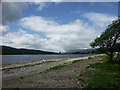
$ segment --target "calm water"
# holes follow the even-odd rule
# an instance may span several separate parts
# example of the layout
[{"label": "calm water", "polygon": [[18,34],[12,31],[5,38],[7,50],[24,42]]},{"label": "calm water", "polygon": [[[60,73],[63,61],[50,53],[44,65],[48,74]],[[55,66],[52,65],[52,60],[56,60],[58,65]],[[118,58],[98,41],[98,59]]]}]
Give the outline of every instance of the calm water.
[{"label": "calm water", "polygon": [[[37,60],[50,59],[55,59],[64,58],[77,57],[82,57],[89,56],[93,56],[93,54],[70,54],[68,55],[2,55],[2,64],[11,64],[15,63],[28,62]],[[94,53],[94,55],[95,55],[95,54]]]}]

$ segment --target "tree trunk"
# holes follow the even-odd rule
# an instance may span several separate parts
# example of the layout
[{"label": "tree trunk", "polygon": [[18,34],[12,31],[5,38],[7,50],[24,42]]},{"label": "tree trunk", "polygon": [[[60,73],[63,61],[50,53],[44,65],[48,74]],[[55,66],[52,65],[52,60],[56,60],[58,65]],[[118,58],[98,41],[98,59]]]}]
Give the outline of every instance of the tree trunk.
[{"label": "tree trunk", "polygon": [[113,52],[111,52],[109,56],[109,61],[107,62],[113,63]]}]

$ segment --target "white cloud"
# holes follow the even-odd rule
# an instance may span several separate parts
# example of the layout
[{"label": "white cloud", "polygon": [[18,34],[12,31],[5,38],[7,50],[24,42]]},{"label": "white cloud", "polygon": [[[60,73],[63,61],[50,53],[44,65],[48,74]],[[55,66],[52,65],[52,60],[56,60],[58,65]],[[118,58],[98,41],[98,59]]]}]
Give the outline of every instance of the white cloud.
[{"label": "white cloud", "polygon": [[89,46],[90,41],[94,39],[97,35],[98,34],[95,30],[94,28],[90,28],[89,24],[85,23],[79,19],[76,20],[67,24],[62,25],[52,20],[48,19],[38,16],[30,16],[32,17],[28,17],[21,19],[21,25],[25,28],[27,28],[32,30],[37,31],[44,33],[46,33],[46,37],[50,39],[46,41],[48,42],[46,43],[48,44],[44,45],[44,49],[58,51],[65,51],[73,49],[82,48],[88,48]]},{"label": "white cloud", "polygon": [[32,30],[44,32],[48,33],[46,32],[53,32],[53,28],[57,28],[55,27],[59,24],[51,20],[43,18],[44,17],[36,16],[30,16],[32,17],[28,17],[21,19],[21,25],[24,27],[26,27]]},{"label": "white cloud", "polygon": [[[23,30],[19,30],[18,32],[13,32],[5,34],[2,38],[3,42],[0,44],[9,45],[15,47],[33,48],[38,49],[52,51],[58,51],[56,52],[62,51],[62,52],[74,49],[86,48],[90,48],[89,43],[95,39],[98,35],[100,35],[101,29],[106,27],[112,20],[116,18],[116,17],[104,14],[96,13],[87,13],[81,16],[89,20],[89,22],[85,21],[83,21],[80,19],[78,19],[68,23],[69,24],[60,24],[57,22],[48,18],[46,18],[39,16],[33,16],[22,18],[20,21],[20,25],[21,23],[22,27],[35,31],[42,33],[44,33],[46,38],[42,38],[37,34],[29,34]],[[95,29],[100,29],[98,30]]]},{"label": "white cloud", "polygon": [[105,30],[106,27],[111,23],[112,23],[113,20],[117,19],[117,16],[114,16],[106,14],[101,13],[89,12],[91,13],[87,13],[80,16],[82,16],[88,19],[93,26],[94,28],[95,26],[98,31],[102,31]]},{"label": "white cloud", "polygon": [[44,39],[40,38],[40,36],[36,34],[29,34],[25,31],[21,29],[17,32],[9,32],[3,36],[0,37],[2,41],[0,43],[2,45],[6,45],[19,48],[24,48],[39,49],[43,49],[41,48],[45,45],[43,45],[46,41],[46,39]]},{"label": "white cloud", "polygon": [[5,35],[8,31],[9,27],[5,25],[0,25],[0,36],[1,36]]},{"label": "white cloud", "polygon": [[37,10],[41,11],[42,10],[47,7],[48,7],[48,6],[46,2],[32,2],[34,3],[29,3],[32,4],[37,5]]}]

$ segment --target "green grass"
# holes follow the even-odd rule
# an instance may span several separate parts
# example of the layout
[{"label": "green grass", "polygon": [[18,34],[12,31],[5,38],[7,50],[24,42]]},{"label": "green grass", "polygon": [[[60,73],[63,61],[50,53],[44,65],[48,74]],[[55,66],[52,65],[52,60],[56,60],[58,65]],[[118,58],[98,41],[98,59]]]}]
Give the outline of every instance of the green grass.
[{"label": "green grass", "polygon": [[51,71],[61,69],[69,66],[71,64],[67,63],[65,63],[62,65],[55,66],[51,68],[46,70],[46,71],[43,72],[46,73],[47,73]]},{"label": "green grass", "polygon": [[83,59],[72,61],[72,63],[76,63],[81,62],[87,60],[93,59],[97,59],[101,57],[104,57],[102,56],[97,56],[93,57],[88,57],[88,59]]},{"label": "green grass", "polygon": [[88,87],[93,88],[120,88],[120,70],[119,72],[120,68],[120,65],[118,64],[113,64],[105,62],[101,63],[99,63],[93,64],[87,67],[88,68],[93,68],[97,69],[95,71],[91,70],[89,70],[86,72],[79,75],[79,79],[81,77],[86,77],[90,79],[86,81],[84,81],[84,83],[88,83]]},{"label": "green grass", "polygon": [[62,69],[68,67],[72,66],[70,65],[73,64],[87,60],[92,59],[97,59],[101,57],[105,57],[103,56],[94,56],[96,57],[91,57],[87,59],[82,59],[73,61],[70,63],[64,63],[63,65],[59,65],[46,70],[43,72],[41,73],[46,73],[50,72],[54,70]]},{"label": "green grass", "polygon": [[52,71],[55,70],[63,69],[64,68],[72,66],[70,65],[72,64],[84,61],[85,60],[87,59],[79,59],[81,60],[76,60],[69,63],[65,63],[62,65],[55,66],[51,68],[46,70],[43,72],[41,73],[47,73]]},{"label": "green grass", "polygon": [[[90,57],[90,59],[102,59],[106,61],[108,60],[108,57],[105,55],[101,56]],[[89,58],[88,57],[88,59],[89,59]]]}]

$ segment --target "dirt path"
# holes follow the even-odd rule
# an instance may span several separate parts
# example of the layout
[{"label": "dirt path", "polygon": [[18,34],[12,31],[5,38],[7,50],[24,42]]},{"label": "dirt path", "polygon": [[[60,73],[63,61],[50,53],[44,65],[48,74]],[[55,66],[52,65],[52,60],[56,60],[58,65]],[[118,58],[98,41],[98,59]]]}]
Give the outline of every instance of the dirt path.
[{"label": "dirt path", "polygon": [[69,88],[84,87],[84,86],[81,81],[78,80],[77,77],[80,73],[85,71],[87,66],[90,64],[97,63],[95,62],[100,62],[100,60],[87,60],[80,62],[69,65],[70,66],[59,70],[55,70],[47,73],[39,73],[41,72],[51,67],[51,66],[55,66],[68,62],[75,60],[79,60],[77,59],[69,59],[71,60],[63,61],[55,62],[42,64],[38,65],[32,66],[21,68],[15,70],[7,71],[3,73],[3,89],[4,87],[9,88]]}]

